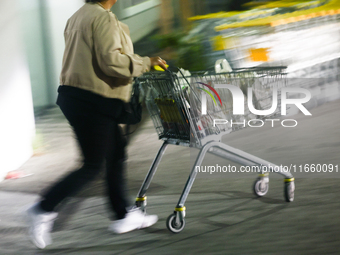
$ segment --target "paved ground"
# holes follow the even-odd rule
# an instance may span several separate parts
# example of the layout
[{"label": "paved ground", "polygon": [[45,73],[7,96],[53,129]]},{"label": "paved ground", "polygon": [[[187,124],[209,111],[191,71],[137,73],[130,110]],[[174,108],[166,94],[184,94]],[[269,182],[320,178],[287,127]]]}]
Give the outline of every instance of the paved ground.
[{"label": "paved ground", "polygon": [[[233,175],[225,173],[215,174],[199,174],[186,204],[187,210],[186,227],[180,234],[172,234],[166,229],[165,221],[174,208],[190,171],[190,159],[195,154],[187,148],[175,146],[169,146],[148,192],[148,212],[159,215],[160,221],[151,228],[120,235],[109,234],[107,230],[109,222],[103,182],[101,177],[88,188],[76,196],[69,199],[60,209],[60,216],[56,223],[52,236],[54,243],[43,251],[36,249],[25,237],[26,226],[21,217],[22,208],[38,199],[40,192],[56,179],[75,168],[79,163],[78,151],[69,126],[57,108],[53,108],[37,119],[37,129],[40,138],[35,155],[20,169],[31,176],[15,180],[7,180],[0,183],[0,254],[170,254],[339,254],[340,204],[340,173],[326,174],[299,174],[296,183],[295,201],[291,203],[284,202],[282,178],[272,174],[269,193],[260,199],[254,197],[251,188],[256,174]],[[257,129],[251,128],[229,134],[222,140],[227,144],[238,148],[275,163],[284,165],[312,163],[340,165],[340,124],[338,111],[340,104],[339,100],[312,109],[312,118],[301,115],[293,116],[299,123],[297,128],[265,127]],[[132,201],[161,143],[157,138],[151,121],[146,114],[144,120],[132,137],[128,150],[128,187]],[[210,156],[205,159],[204,164],[228,165],[232,162]]]}]

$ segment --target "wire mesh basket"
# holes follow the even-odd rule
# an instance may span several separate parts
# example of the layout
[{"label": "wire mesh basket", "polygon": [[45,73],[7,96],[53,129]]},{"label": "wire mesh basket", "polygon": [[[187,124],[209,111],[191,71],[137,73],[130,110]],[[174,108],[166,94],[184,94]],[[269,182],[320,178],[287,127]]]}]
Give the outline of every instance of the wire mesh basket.
[{"label": "wire mesh basket", "polygon": [[[163,72],[148,73],[138,79],[145,94],[145,102],[155,128],[160,139],[167,140],[171,140],[175,143],[188,143],[195,144],[199,147],[208,141],[215,140],[220,140],[222,135],[238,130],[247,125],[238,125],[234,123],[244,123],[249,121],[273,116],[280,112],[280,105],[279,88],[285,86],[285,67],[253,67],[255,68],[238,69],[228,73],[217,74],[202,71],[193,73],[189,76],[178,75],[169,71]],[[241,94],[243,98],[244,112],[238,115],[233,114],[233,94],[230,89],[222,88],[220,86],[230,85]],[[273,97],[277,98],[278,106],[270,115],[263,116],[255,115],[248,110],[249,99],[256,110],[265,110],[272,106]],[[202,99],[206,104],[206,112],[202,114]],[[213,122],[217,119],[224,120],[225,124],[217,124]],[[218,104],[215,98],[218,97]]]}]

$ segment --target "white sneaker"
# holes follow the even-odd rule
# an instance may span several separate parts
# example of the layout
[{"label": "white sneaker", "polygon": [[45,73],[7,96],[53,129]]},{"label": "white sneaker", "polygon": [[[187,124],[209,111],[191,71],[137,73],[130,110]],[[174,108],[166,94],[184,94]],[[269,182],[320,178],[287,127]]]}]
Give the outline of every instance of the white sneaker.
[{"label": "white sneaker", "polygon": [[109,230],[114,232],[118,234],[125,233],[136,229],[140,229],[149,227],[154,224],[158,221],[158,216],[156,215],[148,215],[144,213],[138,208],[131,210],[126,214],[125,218],[119,220],[113,221],[113,223],[109,226]]},{"label": "white sneaker", "polygon": [[48,245],[52,243],[52,239],[51,238],[50,233],[53,227],[54,221],[57,217],[58,213],[54,212],[46,212],[37,207],[37,204],[36,204],[32,206],[26,211],[27,220],[29,225],[29,236],[31,240],[38,248],[43,249]]}]

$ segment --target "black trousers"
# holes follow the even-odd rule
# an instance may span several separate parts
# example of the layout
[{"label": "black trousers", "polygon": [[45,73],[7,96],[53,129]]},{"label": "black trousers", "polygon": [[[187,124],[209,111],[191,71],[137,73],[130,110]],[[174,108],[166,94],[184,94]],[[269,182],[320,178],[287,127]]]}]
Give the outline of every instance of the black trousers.
[{"label": "black trousers", "polygon": [[83,167],[72,172],[48,189],[40,203],[41,208],[46,211],[53,211],[58,204],[67,197],[71,196],[90,183],[100,172],[105,166],[106,170],[106,178],[108,195],[110,203],[117,219],[123,219],[126,213],[127,201],[125,195],[124,168],[126,140],[119,126],[115,119],[122,113],[123,103],[121,100],[104,98],[100,96],[84,90],[67,86],[60,86],[57,103],[72,127],[80,146],[83,157]]}]

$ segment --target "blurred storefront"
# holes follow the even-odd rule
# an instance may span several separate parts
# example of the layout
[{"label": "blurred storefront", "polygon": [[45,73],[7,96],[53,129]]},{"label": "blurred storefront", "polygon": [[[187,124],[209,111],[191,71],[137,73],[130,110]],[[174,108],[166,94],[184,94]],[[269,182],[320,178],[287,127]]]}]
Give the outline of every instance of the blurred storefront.
[{"label": "blurred storefront", "polygon": [[190,18],[194,27],[190,33],[201,37],[205,52],[207,69],[213,68],[216,60],[220,58],[226,58],[232,68],[244,68],[274,66],[286,66],[286,69],[289,85],[293,85],[298,79],[301,84],[301,79],[305,80],[304,86],[310,90],[312,94],[314,106],[340,98],[340,2],[336,0],[304,0],[300,1],[280,0],[282,1],[260,2],[256,1],[246,4],[249,10],[212,13]]}]

